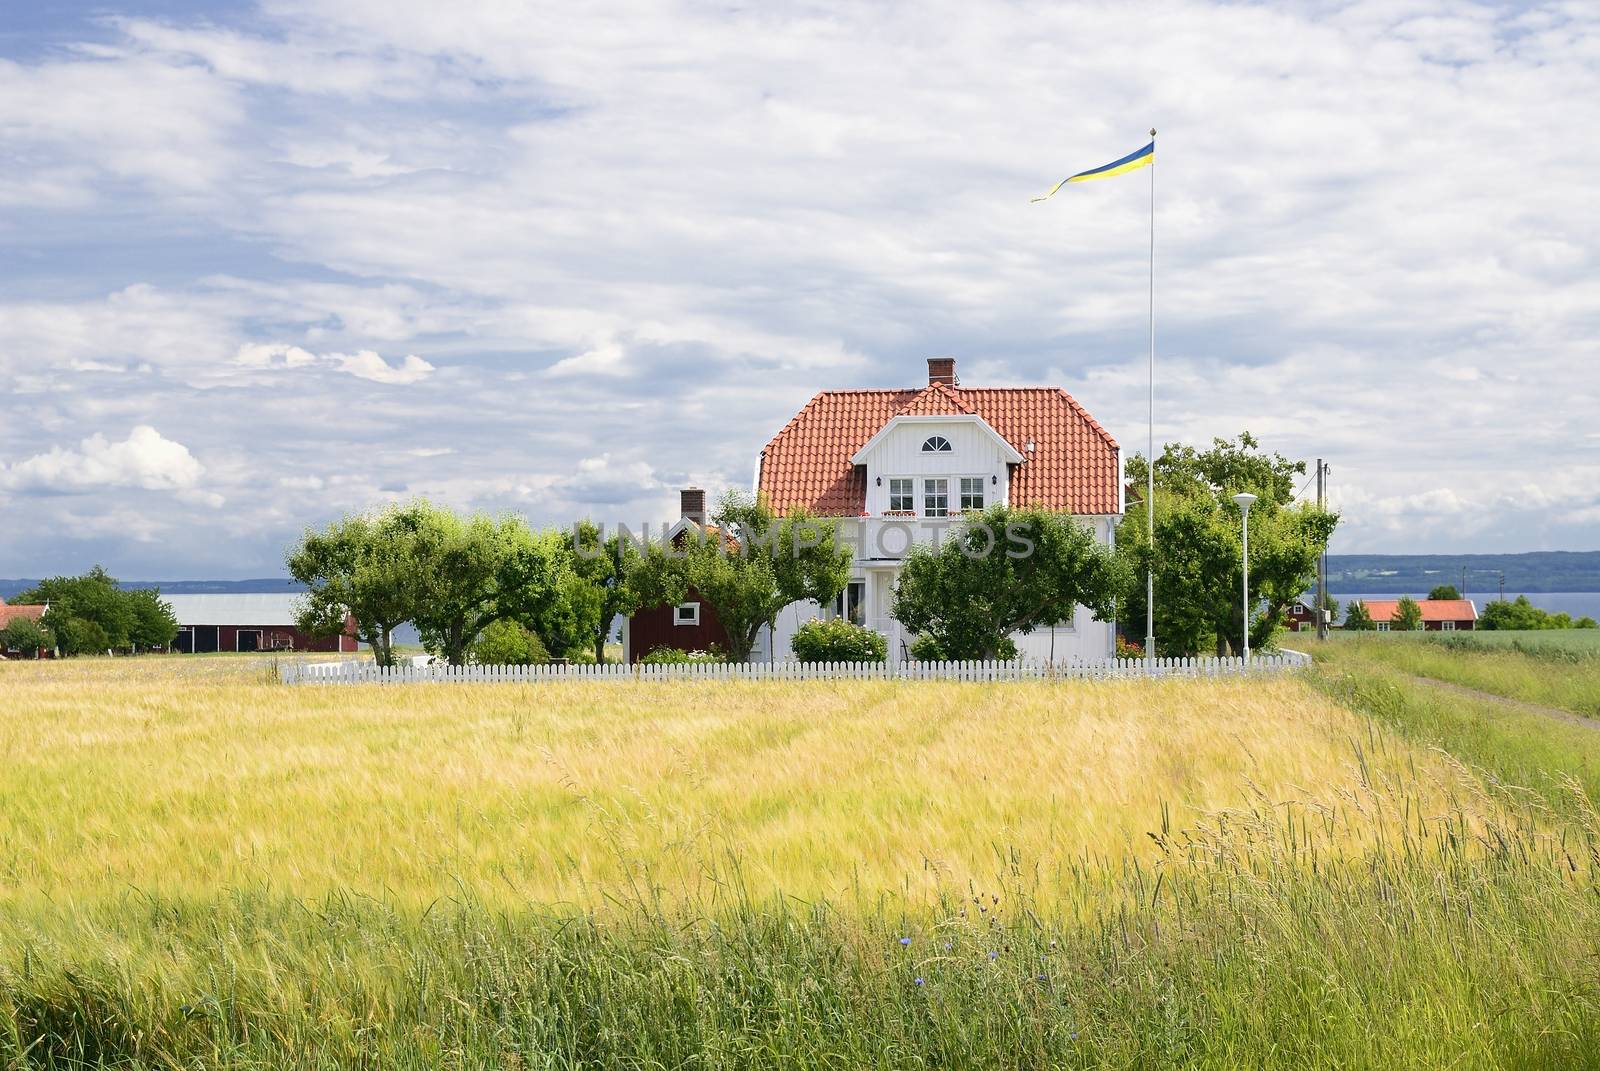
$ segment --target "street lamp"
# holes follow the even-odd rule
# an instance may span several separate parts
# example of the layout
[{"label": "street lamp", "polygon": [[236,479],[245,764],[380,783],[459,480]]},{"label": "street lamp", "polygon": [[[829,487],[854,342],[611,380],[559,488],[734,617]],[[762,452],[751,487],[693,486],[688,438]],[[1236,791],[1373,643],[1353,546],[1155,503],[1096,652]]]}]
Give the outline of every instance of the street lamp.
[{"label": "street lamp", "polygon": [[1233,495],[1233,501],[1241,508],[1242,520],[1243,544],[1243,657],[1246,662],[1250,658],[1249,637],[1249,591],[1248,572],[1249,560],[1248,537],[1248,515],[1250,507],[1257,501],[1257,496],[1246,492]]}]

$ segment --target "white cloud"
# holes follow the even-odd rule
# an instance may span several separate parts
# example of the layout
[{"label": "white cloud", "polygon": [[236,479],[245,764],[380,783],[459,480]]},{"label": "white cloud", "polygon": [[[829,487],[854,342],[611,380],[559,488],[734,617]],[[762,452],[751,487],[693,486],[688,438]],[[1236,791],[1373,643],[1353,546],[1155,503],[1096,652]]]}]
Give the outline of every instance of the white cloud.
[{"label": "white cloud", "polygon": [[376,351],[364,350],[352,355],[334,354],[327,355],[341,370],[359,378],[387,384],[407,385],[419,382],[435,370],[433,365],[415,355],[407,355],[399,366],[390,366]]},{"label": "white cloud", "polygon": [[[266,0],[247,15],[149,18],[130,0],[116,22],[85,27],[82,42],[0,65],[0,219],[10,249],[0,310],[0,456],[23,457],[94,427],[162,426],[206,459],[206,493],[227,493],[226,517],[186,516],[275,567],[282,533],[405,487],[560,521],[577,509],[660,510],[681,481],[747,485],[758,449],[817,388],[915,384],[926,355],[955,354],[966,383],[1064,384],[1131,450],[1144,441],[1145,176],[1069,188],[1045,206],[1027,202],[1063,174],[1124,154],[1158,125],[1158,435],[1200,443],[1248,427],[1275,450],[1331,460],[1346,518],[1338,549],[1493,549],[1596,545],[1597,391],[1600,237],[1589,225],[1600,145],[1568,130],[1600,94],[1600,16],[1577,5],[1245,5],[1177,0],[1143,16],[1094,2],[1029,8],[937,0],[930,6],[641,4],[617,11],[541,4],[439,6],[429,0]],[[444,366],[451,390],[373,390],[419,382]]]},{"label": "white cloud", "polygon": [[127,488],[161,491],[189,491],[195,488],[205,470],[184,445],[164,437],[153,427],[142,425],[134,427],[126,439],[115,443],[98,432],[82,440],[77,451],[57,447],[0,469],[0,481],[9,489],[53,492]]}]

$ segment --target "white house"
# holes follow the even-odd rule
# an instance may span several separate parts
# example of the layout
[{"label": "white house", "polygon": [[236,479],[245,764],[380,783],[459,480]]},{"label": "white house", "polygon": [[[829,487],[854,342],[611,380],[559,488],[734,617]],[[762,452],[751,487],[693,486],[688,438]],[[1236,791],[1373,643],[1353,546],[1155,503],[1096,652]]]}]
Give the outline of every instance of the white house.
[{"label": "white house", "polygon": [[[804,620],[841,614],[886,634],[892,660],[899,660],[912,639],[890,615],[894,587],[905,550],[912,541],[927,542],[962,513],[1000,503],[1070,512],[1108,546],[1124,508],[1120,448],[1114,439],[1064,390],[1049,387],[966,388],[957,381],[954,358],[929,359],[927,385],[905,389],[821,391],[767,445],[760,457],[755,486],[779,515],[801,506],[818,515],[840,518],[855,555],[851,583],[833,607],[798,602],[787,608],[754,657],[789,657],[791,636]],[[1114,652],[1114,627],[1081,608],[1071,625],[1015,637],[1023,656],[1059,660],[1103,657]]]}]

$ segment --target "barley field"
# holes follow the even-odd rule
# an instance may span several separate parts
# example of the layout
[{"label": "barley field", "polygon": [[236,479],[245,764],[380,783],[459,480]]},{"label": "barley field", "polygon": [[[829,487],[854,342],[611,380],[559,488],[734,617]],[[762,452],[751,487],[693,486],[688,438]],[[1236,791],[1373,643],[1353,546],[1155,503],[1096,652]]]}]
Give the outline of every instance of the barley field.
[{"label": "barley field", "polygon": [[125,1068],[1582,1067],[1600,1060],[1600,823],[1580,783],[1554,771],[1541,791],[1509,782],[1429,742],[1402,716],[1374,716],[1301,679],[993,685],[907,683],[284,687],[255,659],[0,663],[0,1068]]}]

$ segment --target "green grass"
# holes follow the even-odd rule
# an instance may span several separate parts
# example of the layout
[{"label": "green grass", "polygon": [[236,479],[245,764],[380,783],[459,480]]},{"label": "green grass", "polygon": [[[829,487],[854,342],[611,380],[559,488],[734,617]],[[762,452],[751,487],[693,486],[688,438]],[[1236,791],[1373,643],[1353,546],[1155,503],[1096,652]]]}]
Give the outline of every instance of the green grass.
[{"label": "green grass", "polygon": [[1316,648],[1317,661],[1331,665],[1382,665],[1402,672],[1443,681],[1513,699],[1559,708],[1585,717],[1600,718],[1600,643],[1569,638],[1599,634],[1575,630],[1568,632],[1442,634],[1350,634]]},{"label": "green grass", "polygon": [[1500,783],[1528,788],[1556,809],[1565,809],[1575,802],[1571,787],[1576,784],[1589,798],[1600,799],[1600,729],[1496,702],[1438,689],[1408,676],[1380,662],[1342,659],[1320,664],[1312,680],[1336,701],[1369,715],[1423,747],[1440,749],[1478,768]]},{"label": "green grass", "polygon": [[[269,684],[255,660],[0,666],[9,705],[0,739],[0,1068],[696,1068],[1600,1068],[1600,828],[1581,739],[1544,731],[1562,723],[1459,714],[1381,664],[1323,666],[1316,681],[1369,715],[1363,717],[1292,679],[1026,686],[760,685],[293,688]],[[1442,744],[1495,777],[1417,746]]]}]

